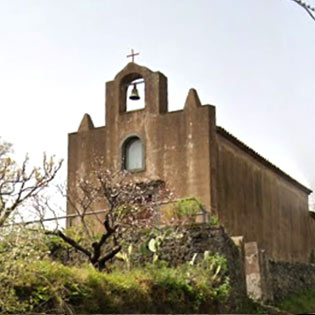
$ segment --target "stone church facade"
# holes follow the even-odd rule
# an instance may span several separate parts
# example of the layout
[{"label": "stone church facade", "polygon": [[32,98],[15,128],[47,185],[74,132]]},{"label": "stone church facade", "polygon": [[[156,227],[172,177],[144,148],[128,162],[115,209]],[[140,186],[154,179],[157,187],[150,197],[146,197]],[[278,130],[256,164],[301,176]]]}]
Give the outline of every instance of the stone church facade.
[{"label": "stone church facade", "polygon": [[[195,90],[190,89],[183,110],[168,112],[167,79],[162,73],[152,71],[135,63],[129,63],[113,80],[106,83],[106,126],[95,128],[89,115],[85,114],[77,132],[69,134],[68,157],[68,185],[76,182],[78,174],[83,175],[89,173],[95,155],[103,158],[107,168],[112,170],[127,169],[135,173],[136,178],[162,179],[178,198],[197,197],[204,205],[206,210],[218,216],[220,222],[231,236],[244,236],[246,242],[256,241],[260,248],[265,249],[269,257],[278,260],[308,262],[315,245],[315,221],[308,210],[308,196],[311,191],[258,154],[224,129],[216,125],[216,116],[215,107],[210,105],[202,105]],[[138,79],[144,80],[144,86],[145,108],[127,112],[126,97],[128,86]]]}]

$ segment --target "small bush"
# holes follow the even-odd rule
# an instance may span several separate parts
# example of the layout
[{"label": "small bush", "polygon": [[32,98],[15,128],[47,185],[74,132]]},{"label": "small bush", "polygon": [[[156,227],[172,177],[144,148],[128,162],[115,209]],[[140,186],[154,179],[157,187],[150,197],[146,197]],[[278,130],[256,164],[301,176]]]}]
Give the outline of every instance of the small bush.
[{"label": "small bush", "polygon": [[210,218],[210,223],[209,221],[210,225],[214,226],[218,226],[219,224],[219,220],[217,216],[211,215]]},{"label": "small bush", "polygon": [[163,207],[162,211],[166,222],[172,222],[170,221],[174,220],[177,222],[184,222],[190,224],[195,222],[198,215],[199,214],[203,211],[203,206],[200,201],[195,198],[185,198],[187,199],[183,199],[173,202],[172,202]]}]

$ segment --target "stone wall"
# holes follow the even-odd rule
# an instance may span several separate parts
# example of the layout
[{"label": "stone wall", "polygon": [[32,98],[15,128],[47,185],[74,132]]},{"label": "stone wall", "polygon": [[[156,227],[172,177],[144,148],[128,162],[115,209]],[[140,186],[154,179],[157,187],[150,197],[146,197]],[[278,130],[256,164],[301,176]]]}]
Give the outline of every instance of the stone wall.
[{"label": "stone wall", "polygon": [[[167,262],[171,266],[176,266],[191,260],[194,254],[198,254],[196,260],[201,259],[205,251],[209,251],[213,254],[217,253],[226,258],[228,267],[228,275],[231,281],[232,291],[228,304],[233,308],[233,300],[247,296],[251,298],[255,301],[266,303],[273,301],[276,302],[289,295],[298,293],[311,288],[315,289],[315,264],[284,262],[276,262],[269,259],[265,251],[259,248],[257,242],[243,243],[243,237],[230,237],[222,226],[215,226],[205,223],[182,227],[176,231],[177,238],[172,237],[164,239],[159,252],[159,259]],[[129,242],[133,244],[135,248],[149,238],[154,237],[153,234],[149,237],[144,231],[141,231],[130,237]],[[152,261],[153,255],[145,258],[141,255],[137,257],[143,263],[147,261]]]},{"label": "stone wall", "polygon": [[233,289],[231,299],[232,300],[238,297],[247,295],[257,301],[278,301],[289,295],[298,293],[311,288],[315,289],[315,264],[310,264],[295,262],[277,262],[269,259],[265,251],[260,249],[256,242],[244,243],[241,240],[238,247],[221,226],[212,226],[208,224],[197,224],[189,227],[184,227],[178,230],[179,237],[175,239],[166,239],[163,243],[160,259],[167,261],[170,265],[175,266],[185,262],[190,261],[194,254],[197,253],[197,259],[201,259],[204,252],[207,250],[213,253],[218,253],[227,259],[228,269],[228,274],[230,278]]},{"label": "stone wall", "polygon": [[244,269],[246,277],[246,287],[248,296],[255,300],[255,301],[268,302],[272,301],[277,302],[293,294],[298,294],[310,289],[315,289],[315,264],[311,264],[296,262],[282,262],[270,260],[265,251],[259,248],[257,242],[244,243]]},{"label": "stone wall", "polygon": [[[217,253],[223,256],[227,259],[228,273],[233,290],[231,293],[231,300],[246,296],[246,287],[242,249],[236,245],[221,226],[212,226],[209,224],[196,224],[191,226],[177,229],[176,233],[177,237],[174,239],[173,237],[167,238],[163,241],[159,255],[159,259],[167,262],[171,266],[176,266],[191,260],[195,253],[197,254],[196,261],[202,259],[205,251],[209,251],[213,254]],[[136,248],[145,238],[135,234],[130,241],[133,245],[136,238]],[[148,259],[152,262],[152,257]]]},{"label": "stone wall", "polygon": [[289,295],[301,292],[305,290],[311,289],[315,289],[315,264],[292,263],[284,262],[279,262],[269,261],[270,282],[270,286],[273,293],[273,300],[278,301]]}]

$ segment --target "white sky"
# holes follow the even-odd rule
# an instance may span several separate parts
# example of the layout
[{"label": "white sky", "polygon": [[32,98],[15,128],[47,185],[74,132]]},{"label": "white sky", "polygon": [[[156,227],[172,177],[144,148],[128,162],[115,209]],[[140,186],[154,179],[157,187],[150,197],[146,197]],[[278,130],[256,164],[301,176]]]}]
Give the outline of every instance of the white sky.
[{"label": "white sky", "polygon": [[[104,83],[112,79],[128,63],[126,56],[132,47],[141,54],[135,61],[155,71],[161,71],[168,77],[170,109],[182,108],[190,87],[196,88],[203,104],[214,104],[217,109],[217,123],[292,176],[311,188],[315,189],[314,139],[315,95],[314,83],[315,65],[315,23],[302,8],[290,0],[155,0],[0,0],[0,107],[1,111],[0,136],[13,144],[18,157],[30,152],[32,160],[39,161],[43,151],[67,159],[67,133],[76,131],[85,112],[90,114],[96,126],[104,125]],[[315,0],[307,0],[314,6]],[[63,174],[67,171],[65,163]]]}]

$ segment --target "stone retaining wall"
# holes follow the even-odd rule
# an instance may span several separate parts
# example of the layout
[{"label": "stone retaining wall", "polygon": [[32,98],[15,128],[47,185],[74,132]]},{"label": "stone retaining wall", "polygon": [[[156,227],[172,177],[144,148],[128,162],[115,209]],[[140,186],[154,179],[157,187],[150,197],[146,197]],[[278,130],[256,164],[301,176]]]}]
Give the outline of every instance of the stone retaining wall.
[{"label": "stone retaining wall", "polygon": [[[228,269],[228,273],[233,287],[237,289],[239,295],[246,295],[246,289],[244,269],[243,258],[242,253],[240,248],[238,248],[227,234],[222,227],[211,226],[206,224],[201,224],[199,225],[194,225],[187,229],[182,229],[179,233],[183,233],[183,237],[175,240],[167,240],[163,246],[164,249],[161,258],[171,262],[173,266],[188,261],[190,261],[194,254],[197,253],[197,259],[202,259],[204,251],[209,251],[214,254],[218,253],[227,259]],[[180,247],[180,255],[175,254]]]},{"label": "stone retaining wall", "polygon": [[[236,298],[239,296],[246,297],[246,286],[244,268],[244,261],[242,253],[242,247],[236,245],[221,226],[215,226],[208,224],[194,224],[196,225],[186,226],[176,229],[175,237],[164,238],[159,253],[159,259],[165,261],[171,266],[176,266],[186,262],[189,262],[196,253],[196,261],[202,259],[205,251],[208,251],[213,254],[217,253],[226,258],[228,267],[228,274],[233,290],[231,293],[232,298]],[[130,239],[131,244],[139,244],[146,239],[148,240],[148,236],[144,237],[138,234]],[[151,256],[144,261],[143,256],[139,256],[139,258],[142,262],[149,261],[153,261]]]},{"label": "stone retaining wall", "polygon": [[[264,250],[260,249],[256,242],[242,243],[242,236],[233,241],[221,226],[212,226],[208,224],[196,224],[188,227],[186,226],[177,230],[175,234],[177,237],[164,238],[159,255],[159,259],[166,261],[171,266],[175,266],[190,261],[195,254],[197,254],[197,260],[202,258],[205,251],[209,251],[213,254],[218,253],[227,259],[228,272],[233,290],[231,293],[231,300],[247,295],[257,301],[265,302],[272,301],[278,301],[289,295],[301,292],[306,289],[315,288],[315,264],[280,262],[270,261]],[[149,237],[137,234],[130,239],[131,244],[139,244]],[[152,257],[148,257],[141,262],[152,261]],[[139,259],[144,259],[140,254]]]},{"label": "stone retaining wall", "polygon": [[278,301],[289,295],[301,292],[305,290],[311,289],[315,289],[315,264],[294,263],[280,262],[269,261],[270,283],[271,289],[273,293],[273,300]]}]

